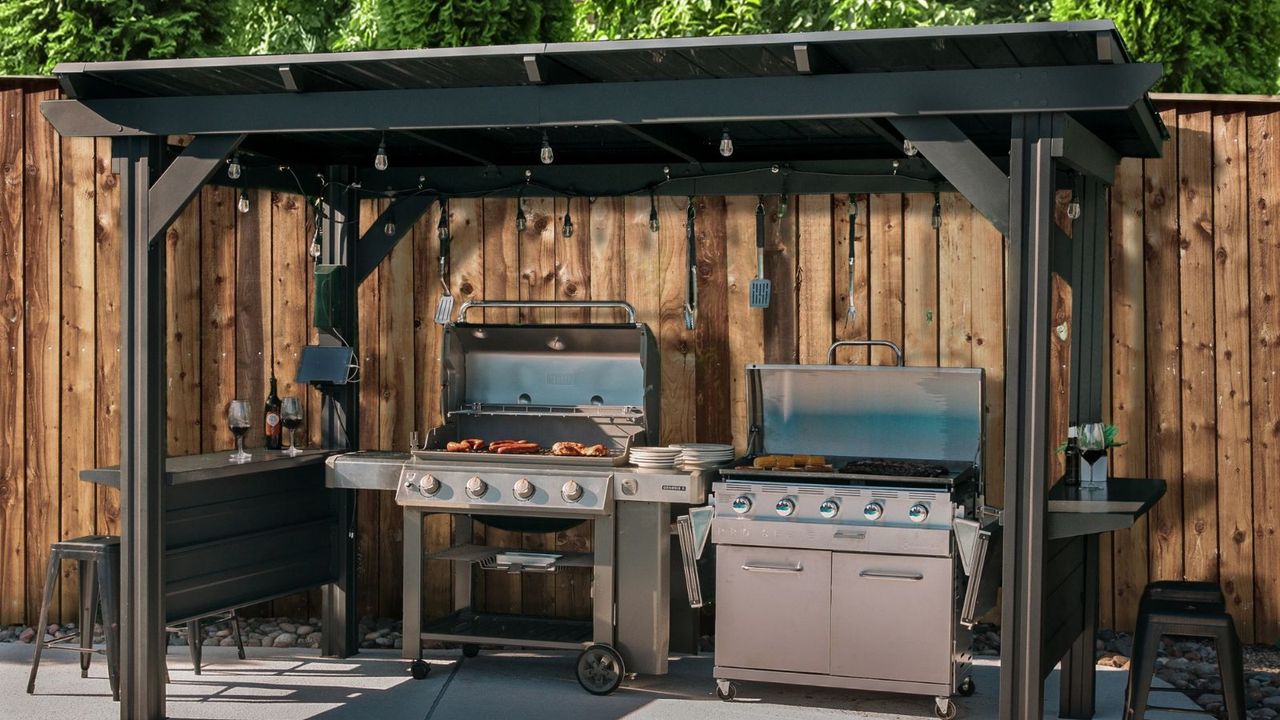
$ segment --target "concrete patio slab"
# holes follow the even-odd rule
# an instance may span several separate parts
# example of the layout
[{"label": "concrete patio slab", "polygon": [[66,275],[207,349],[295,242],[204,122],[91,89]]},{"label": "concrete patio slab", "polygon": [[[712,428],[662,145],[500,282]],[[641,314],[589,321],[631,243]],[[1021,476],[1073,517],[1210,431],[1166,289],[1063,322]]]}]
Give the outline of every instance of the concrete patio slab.
[{"label": "concrete patio slab", "polygon": [[[169,717],[177,719],[316,720],[474,720],[484,718],[510,718],[514,720],[556,720],[584,718],[607,720],[719,720],[860,718],[883,720],[932,718],[932,699],[776,685],[741,684],[737,701],[728,704],[715,699],[711,657],[675,657],[668,677],[637,677],[611,696],[594,697],[581,690],[574,677],[572,653],[489,652],[461,661],[457,650],[428,653],[433,673],[422,682],[410,679],[406,663],[391,651],[368,651],[348,660],[323,659],[315,651],[250,648],[248,660],[240,661],[232,648],[206,648],[203,675],[193,674],[185,648],[170,648]],[[118,718],[118,706],[111,702],[104,664],[97,656],[88,679],[81,679],[75,656],[69,653],[45,652],[34,696],[24,693],[33,647],[25,644],[0,644],[0,719],[104,720]],[[997,716],[998,665],[986,660],[975,668],[976,695],[958,699],[961,720],[994,720]],[[1097,720],[1120,720],[1126,671],[1103,668],[1099,672]],[[1046,683],[1046,718],[1057,718],[1057,674]],[[1195,710],[1194,704],[1178,693],[1160,696],[1159,703]],[[1148,718],[1175,717],[1171,714],[1151,713]]]}]

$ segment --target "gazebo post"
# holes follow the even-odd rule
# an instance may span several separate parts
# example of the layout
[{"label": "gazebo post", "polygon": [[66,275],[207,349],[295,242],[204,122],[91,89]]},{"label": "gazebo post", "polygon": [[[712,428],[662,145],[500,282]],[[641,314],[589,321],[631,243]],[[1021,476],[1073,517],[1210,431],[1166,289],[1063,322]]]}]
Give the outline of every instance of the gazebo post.
[{"label": "gazebo post", "polygon": [[1010,387],[1017,389],[1006,398],[1004,534],[1000,717],[1010,719],[1042,718],[1043,694],[1042,656],[1043,578],[1047,500],[1047,419],[1050,294],[1049,254],[1053,220],[1056,160],[1053,151],[1053,115],[1049,112],[1013,116],[1010,161],[1010,212],[1007,257],[1006,325],[1007,329],[1006,372]]},{"label": "gazebo post", "polygon": [[166,636],[164,628],[163,535],[162,489],[165,455],[166,400],[165,359],[165,243],[148,241],[149,191],[160,167],[163,137],[122,137],[113,143],[114,170],[120,175],[122,296],[121,301],[121,564],[121,597],[119,623],[120,713],[122,720],[157,720],[165,717],[165,664]]}]

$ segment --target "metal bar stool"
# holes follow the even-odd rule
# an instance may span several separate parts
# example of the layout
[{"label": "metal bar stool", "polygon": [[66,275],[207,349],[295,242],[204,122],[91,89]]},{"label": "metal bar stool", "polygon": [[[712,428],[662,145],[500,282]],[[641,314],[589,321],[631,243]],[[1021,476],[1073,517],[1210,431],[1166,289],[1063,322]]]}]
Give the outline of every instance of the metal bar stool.
[{"label": "metal bar stool", "polygon": [[[108,673],[113,699],[119,700],[117,652],[118,617],[116,575],[119,558],[119,538],[114,536],[91,535],[52,544],[37,631],[35,652],[27,687],[27,694],[33,694],[42,651],[46,648],[69,650],[80,653],[81,677],[87,677],[92,654],[102,652],[107,658]],[[62,561],[75,560],[79,565],[80,595],[80,611],[78,632],[52,638],[46,642],[43,638],[47,627],[49,609]],[[100,611],[105,638],[105,650],[97,650],[92,647],[92,639],[95,611]],[[78,639],[78,646],[70,644]]]},{"label": "metal bar stool", "polygon": [[[185,631],[187,635],[189,650],[195,674],[200,676],[202,661],[202,638],[200,634],[200,625],[202,621],[222,622],[231,621],[233,635],[238,652],[238,656],[242,661],[246,658],[237,610],[233,609],[219,615],[192,619],[185,623]],[[184,628],[177,626],[170,626],[165,629],[170,632],[182,632]]]}]

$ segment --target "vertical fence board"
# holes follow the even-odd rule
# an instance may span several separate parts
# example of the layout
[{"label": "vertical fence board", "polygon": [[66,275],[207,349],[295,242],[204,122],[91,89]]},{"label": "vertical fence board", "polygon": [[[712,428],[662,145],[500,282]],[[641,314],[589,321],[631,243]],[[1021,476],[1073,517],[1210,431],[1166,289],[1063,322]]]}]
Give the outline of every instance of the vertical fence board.
[{"label": "vertical fence board", "polygon": [[917,366],[936,366],[939,360],[938,299],[938,231],[932,227],[933,196],[924,194],[908,194],[902,196],[904,220],[904,259],[903,282],[905,297],[904,343],[903,348],[906,364]]},{"label": "vertical fence board", "polygon": [[1250,197],[1249,252],[1252,344],[1251,348],[1253,413],[1253,477],[1255,625],[1263,641],[1274,641],[1280,634],[1280,530],[1280,355],[1280,311],[1276,308],[1280,294],[1280,236],[1275,211],[1280,204],[1280,148],[1280,112],[1266,112],[1248,117],[1248,185]]},{"label": "vertical fence board", "polygon": [[1005,353],[1004,314],[1005,308],[1004,239],[1000,232],[979,213],[974,212],[972,226],[971,294],[973,311],[972,320],[972,364],[985,369],[985,425],[986,441],[983,472],[987,502],[1003,506],[1004,465]]},{"label": "vertical fence board", "polygon": [[[25,97],[25,129],[24,234],[25,341],[26,520],[27,613],[32,618],[40,611],[42,586],[51,544],[59,539],[60,461],[60,372],[61,224],[52,208],[60,208],[60,147],[52,128],[38,111],[39,102],[57,93],[28,93]],[[55,593],[49,617],[61,617],[60,598]]]},{"label": "vertical fence board", "polygon": [[660,299],[657,335],[661,367],[661,416],[660,443],[691,442],[695,437],[696,410],[694,396],[695,372],[695,334],[685,329],[683,313],[688,274],[685,231],[687,201],[682,198],[659,198],[660,224],[657,246],[660,271],[656,278],[658,284],[655,288]]},{"label": "vertical fence board", "polygon": [[746,452],[748,442],[747,391],[745,384],[745,365],[764,362],[764,313],[749,306],[749,284],[759,271],[755,243],[755,210],[758,200],[753,196],[734,196],[726,198],[726,234],[734,240],[727,243],[726,254],[728,303],[729,377],[731,432],[735,448],[739,453]]},{"label": "vertical fence board", "polygon": [[[1168,484],[1167,494],[1151,511],[1149,518],[1152,531],[1151,560],[1151,579],[1183,579],[1181,432],[1181,385],[1179,335],[1179,258],[1177,174],[1177,143],[1167,143],[1164,158],[1145,161],[1145,258],[1147,383],[1148,389],[1148,477],[1163,478]],[[1171,110],[1161,114],[1172,133],[1177,131],[1177,117]]]},{"label": "vertical fence board", "polygon": [[[385,266],[379,265],[357,287],[358,319],[358,411],[362,421],[359,428],[359,447],[369,449],[381,448],[380,397],[380,371],[381,275]],[[379,549],[383,532],[380,515],[381,491],[357,491],[357,509],[356,567],[357,583],[365,590],[357,595],[357,613],[361,616],[376,616],[380,602]],[[382,201],[361,200],[359,212],[359,233],[362,237],[385,206]]]},{"label": "vertical fence board", "polygon": [[[904,341],[904,321],[905,301],[903,281],[904,255],[903,216],[903,196],[895,194],[873,194],[868,199],[868,242],[864,244],[870,269],[870,291],[869,307],[859,308],[859,313],[869,313],[870,338],[892,341],[901,347]],[[871,364],[882,365],[896,363],[892,352],[884,348],[875,348],[871,354]]]},{"label": "vertical fence board", "polygon": [[942,220],[938,243],[938,287],[939,365],[954,367],[969,367],[973,361],[973,284],[972,271],[974,244],[973,235],[974,211],[968,201],[959,193],[946,193],[941,196]]},{"label": "vertical fence board", "polygon": [[[96,420],[96,438],[95,459],[98,466],[116,465],[119,459],[120,373],[120,245],[118,227],[120,214],[117,178],[111,167],[111,139],[96,139],[95,182],[95,244],[96,248],[95,271],[96,299],[97,374],[95,412]],[[95,487],[96,503],[96,532],[103,534],[119,534],[119,489],[99,485]]]},{"label": "vertical fence board", "polygon": [[699,198],[699,211],[697,257],[699,296],[699,317],[695,333],[696,353],[696,373],[695,394],[697,406],[695,420],[695,439],[700,442],[732,443],[732,419],[729,404],[731,380],[728,316],[729,295],[726,272],[727,250],[726,203],[723,197]]},{"label": "vertical fence board", "polygon": [[[1125,444],[1111,451],[1109,462],[1113,463],[1115,476],[1140,477],[1146,475],[1146,319],[1144,311],[1144,213],[1143,160],[1129,159],[1119,163],[1111,197],[1109,262],[1111,331],[1109,336],[1111,369],[1110,421],[1117,426],[1119,439]],[[1119,628],[1132,630],[1136,617],[1137,605],[1148,578],[1148,519],[1144,516],[1136,521],[1132,528],[1113,533],[1115,615]]]},{"label": "vertical fence board", "polygon": [[1179,116],[1178,147],[1180,334],[1182,424],[1183,512],[1182,528],[1184,555],[1184,574],[1189,580],[1218,580],[1218,513],[1216,489],[1216,413],[1215,386],[1213,238],[1214,234],[1212,129],[1209,111],[1185,112]]},{"label": "vertical fence board", "polygon": [[[258,414],[268,391],[267,376],[271,369],[269,339],[273,336],[272,317],[272,251],[271,246],[273,193],[269,191],[250,191],[250,211],[246,214],[237,212],[235,314],[236,388],[235,399],[247,401],[251,412],[251,427],[245,438],[245,447],[262,447],[265,440],[263,424]],[[225,413],[211,431],[228,436]]]},{"label": "vertical fence board", "polygon": [[0,434],[0,588],[0,623],[20,623],[27,617],[25,602],[28,576],[25,564],[25,513],[26,479],[24,324],[23,221],[24,171],[23,94],[21,90],[0,91],[0,422],[7,430]]},{"label": "vertical fence board", "polygon": [[[623,197],[599,197],[590,202],[590,261],[592,298],[596,300],[618,300],[625,298],[625,283],[626,269],[624,240],[626,217],[626,203]],[[616,310],[597,310],[592,313],[592,322],[625,322],[625,314]]]},{"label": "vertical fence board", "polygon": [[201,230],[201,212],[199,196],[193,198],[167,229],[165,235],[167,342],[166,372],[168,379],[166,425],[168,453],[171,457],[198,453],[201,447],[200,380],[200,334],[201,261],[199,237]]},{"label": "vertical fence board", "polygon": [[764,325],[765,361],[772,363],[793,363],[798,361],[797,234],[797,200],[795,196],[784,195],[766,200],[765,276],[772,280],[770,304],[763,312]]},{"label": "vertical fence board", "polygon": [[202,450],[207,451],[230,449],[233,445],[231,435],[220,432],[230,400],[234,399],[236,387],[236,341],[235,294],[237,273],[236,252],[236,195],[230,188],[207,186],[202,192],[200,201],[202,219],[201,248],[202,281],[200,289],[201,335],[200,389],[201,393]]},{"label": "vertical fence board", "polygon": [[1246,119],[1243,111],[1215,113],[1212,119],[1213,153],[1214,336],[1216,369],[1215,386],[1217,421],[1217,450],[1210,463],[1216,458],[1216,495],[1218,511],[1219,580],[1243,641],[1252,642],[1255,636],[1253,587],[1254,579],[1252,531],[1254,520],[1252,471],[1250,454],[1252,401],[1250,395],[1249,259]]},{"label": "vertical fence board", "polygon": [[[62,288],[62,419],[61,496],[60,501],[61,535],[63,539],[93,534],[95,525],[95,485],[79,480],[79,471],[93,467],[96,441],[94,408],[96,384],[94,211],[95,207],[95,144],[92,138],[62,139],[62,201],[63,205]],[[64,618],[77,606],[76,595],[79,590],[78,573],[66,573],[62,582]]]},{"label": "vertical fence board", "polygon": [[[803,364],[825,363],[828,349],[833,341],[834,328],[833,313],[835,302],[833,298],[833,279],[837,276],[833,266],[833,198],[827,195],[804,195],[798,197],[795,210],[798,227],[796,292],[798,309],[797,329],[798,333],[798,361]],[[845,232],[839,246],[847,248],[847,210],[842,202],[840,206]],[[866,351],[853,354],[865,363]],[[844,269],[847,278],[847,253]]]}]

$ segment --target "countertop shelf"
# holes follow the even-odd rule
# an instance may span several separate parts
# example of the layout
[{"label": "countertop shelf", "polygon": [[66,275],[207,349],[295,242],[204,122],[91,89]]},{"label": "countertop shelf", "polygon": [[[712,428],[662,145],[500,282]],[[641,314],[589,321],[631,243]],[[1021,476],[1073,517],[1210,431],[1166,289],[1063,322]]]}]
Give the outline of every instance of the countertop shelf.
[{"label": "countertop shelf", "polygon": [[[167,457],[164,478],[166,486],[250,475],[321,464],[330,455],[337,451],[322,449],[302,449],[296,457],[292,457],[285,451],[268,450],[258,448],[245,450],[251,455],[251,460],[241,463],[229,461],[232,449],[196,455]],[[116,487],[120,486],[120,470],[119,465],[85,470],[80,473],[81,480]]]},{"label": "countertop shelf", "polygon": [[1164,495],[1167,487],[1164,480],[1145,478],[1111,478],[1105,487],[1096,489],[1064,486],[1061,482],[1052,487],[1048,495],[1048,539],[1057,539],[1108,532],[1131,527],[1136,519],[1147,513]]}]

